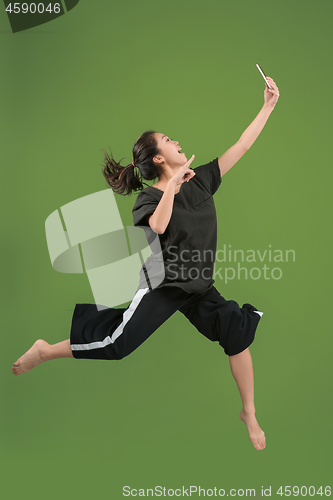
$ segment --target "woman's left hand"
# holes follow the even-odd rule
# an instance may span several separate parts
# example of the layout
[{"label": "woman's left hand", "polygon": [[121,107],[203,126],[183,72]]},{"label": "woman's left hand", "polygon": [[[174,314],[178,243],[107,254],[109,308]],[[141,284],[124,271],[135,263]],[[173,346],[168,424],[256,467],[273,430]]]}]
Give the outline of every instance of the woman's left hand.
[{"label": "woman's left hand", "polygon": [[270,77],[266,76],[267,81],[268,79],[269,84],[272,88],[272,90],[268,88],[267,84],[265,84],[266,86],[264,93],[264,96],[265,104],[268,104],[274,107],[279,97],[279,91],[277,86],[274,81]]}]

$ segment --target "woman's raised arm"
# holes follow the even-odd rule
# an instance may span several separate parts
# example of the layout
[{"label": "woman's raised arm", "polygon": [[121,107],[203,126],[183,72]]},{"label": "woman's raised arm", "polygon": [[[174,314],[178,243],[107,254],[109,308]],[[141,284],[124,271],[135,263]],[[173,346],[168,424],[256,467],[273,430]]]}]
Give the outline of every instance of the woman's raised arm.
[{"label": "woman's raised arm", "polygon": [[245,153],[252,145],[259,135],[267,121],[279,97],[279,90],[275,83],[270,77],[266,77],[272,89],[268,88],[267,83],[264,93],[264,105],[256,117],[243,133],[238,141],[223,154],[218,160],[221,176],[225,174]]}]

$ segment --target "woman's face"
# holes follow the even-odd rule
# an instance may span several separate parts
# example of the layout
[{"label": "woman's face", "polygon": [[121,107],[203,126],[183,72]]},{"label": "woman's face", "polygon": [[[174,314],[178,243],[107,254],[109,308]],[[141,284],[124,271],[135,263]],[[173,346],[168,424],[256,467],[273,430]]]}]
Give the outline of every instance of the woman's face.
[{"label": "woman's face", "polygon": [[162,158],[166,164],[172,167],[178,167],[184,165],[187,161],[185,154],[181,150],[181,148],[178,142],[173,140],[167,136],[161,133],[155,133],[155,138],[157,142],[157,147],[161,153],[155,157],[159,160]]}]

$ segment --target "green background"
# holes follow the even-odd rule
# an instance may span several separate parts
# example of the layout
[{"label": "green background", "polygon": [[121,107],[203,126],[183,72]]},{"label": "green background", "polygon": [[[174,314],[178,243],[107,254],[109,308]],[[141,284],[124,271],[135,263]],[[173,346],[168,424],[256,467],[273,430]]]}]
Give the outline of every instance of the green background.
[{"label": "green background", "polygon": [[[139,488],[197,486],[204,488],[257,488],[272,486],[272,499],[278,486],[328,486],[331,479],[332,415],[331,238],[331,94],[332,2],[239,0],[95,1],[82,0],[71,12],[39,27],[13,34],[4,9],[1,15],[1,112],[2,316],[1,377],[2,390],[1,441],[1,489],[6,499],[122,498],[122,487]],[[225,354],[217,344],[208,342],[178,311],[142,347],[121,362],[63,359],[53,360],[15,378],[10,368],[38,337],[52,344],[68,338],[74,304],[94,301],[86,275],[56,273],[51,266],[45,235],[45,219],[60,206],[107,187],[101,172],[103,149],[111,148],[115,158],[132,162],[132,145],[143,131],[152,128],[178,140],[188,158],[195,153],[194,168],[221,155],[235,143],[263,106],[264,81],[256,68],[256,62],[277,83],[281,96],[260,136],[240,161],[225,175],[215,198],[218,216],[218,249],[230,244],[233,249],[294,249],[296,260],[275,264],[283,270],[282,279],[235,279],[226,283],[217,276],[215,286],[225,298],[250,303],[264,313],[251,349],[254,366],[256,416],[268,439],[265,451],[256,452],[239,417],[242,403]],[[124,225],[131,225],[135,195],[116,198]]]}]

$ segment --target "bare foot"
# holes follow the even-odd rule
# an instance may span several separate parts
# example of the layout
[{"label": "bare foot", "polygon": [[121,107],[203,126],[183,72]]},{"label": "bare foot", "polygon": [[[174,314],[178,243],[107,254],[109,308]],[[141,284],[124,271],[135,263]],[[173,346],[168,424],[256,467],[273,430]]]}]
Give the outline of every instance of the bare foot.
[{"label": "bare foot", "polygon": [[250,439],[252,443],[257,450],[263,450],[266,445],[266,441],[265,434],[260,427],[255,416],[254,412],[246,413],[243,408],[239,416],[242,421],[246,424],[249,434]]},{"label": "bare foot", "polygon": [[13,364],[12,368],[12,372],[16,375],[18,375],[25,372],[29,372],[32,368],[36,366],[40,363],[46,360],[44,353],[44,347],[49,345],[47,342],[41,339],[38,339],[26,353],[22,356]]}]

